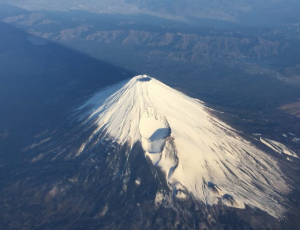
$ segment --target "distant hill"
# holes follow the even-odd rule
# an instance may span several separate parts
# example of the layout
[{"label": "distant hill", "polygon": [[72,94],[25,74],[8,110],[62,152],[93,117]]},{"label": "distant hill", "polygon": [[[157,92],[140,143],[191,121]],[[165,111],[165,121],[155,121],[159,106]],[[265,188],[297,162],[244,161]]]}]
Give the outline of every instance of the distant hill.
[{"label": "distant hill", "polygon": [[141,13],[180,20],[191,20],[194,18],[204,18],[236,22],[259,25],[289,22],[295,20],[300,20],[299,12],[300,6],[300,2],[295,0],[267,0],[263,1],[255,0],[229,0],[225,1],[221,0],[138,0],[114,0],[116,1],[104,0],[99,1],[93,0],[89,1],[77,0],[72,1],[60,0],[48,0],[44,1],[32,0],[0,0],[0,3],[5,3],[32,10],[42,9],[49,10],[83,10],[100,13],[125,14],[132,14]]}]

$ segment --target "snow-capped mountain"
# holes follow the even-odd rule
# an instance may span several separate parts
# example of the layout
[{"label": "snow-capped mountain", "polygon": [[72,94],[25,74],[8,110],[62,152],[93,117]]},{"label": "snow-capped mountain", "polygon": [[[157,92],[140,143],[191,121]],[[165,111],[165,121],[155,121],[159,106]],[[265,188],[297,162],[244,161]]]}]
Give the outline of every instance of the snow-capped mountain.
[{"label": "snow-capped mountain", "polygon": [[[188,196],[203,202],[209,206],[221,202],[225,205],[243,209],[247,205],[259,208],[276,217],[280,217],[284,213],[285,196],[290,190],[275,160],[260,150],[240,135],[238,131],[229,126],[214,116],[209,108],[200,101],[189,97],[169,87],[155,79],[145,75],[141,75],[104,89],[99,92],[78,109],[85,112],[82,118],[82,126],[92,124],[93,131],[77,152],[76,157],[84,154],[85,150],[95,144],[95,137],[100,141],[107,138],[121,145],[128,144],[132,147],[139,141],[142,145],[146,156],[152,163],[163,171],[169,187],[173,190],[173,194],[180,199],[184,199]],[[130,150],[126,154],[130,155]]]}]

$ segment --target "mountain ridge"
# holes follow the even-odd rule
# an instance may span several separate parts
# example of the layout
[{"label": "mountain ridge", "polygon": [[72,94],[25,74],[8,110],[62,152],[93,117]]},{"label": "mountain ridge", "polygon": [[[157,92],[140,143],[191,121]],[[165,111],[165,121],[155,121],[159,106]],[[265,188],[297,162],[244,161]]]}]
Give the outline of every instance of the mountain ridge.
[{"label": "mountain ridge", "polygon": [[299,2],[291,0],[286,1],[278,0],[270,0],[262,2],[257,0],[253,1],[244,0],[244,1],[233,0],[227,1],[215,0],[211,1],[203,0],[198,1],[194,0],[180,0],[174,1],[166,0],[162,1],[152,0],[143,1],[139,0],[94,1],[84,2],[81,0],[71,1],[45,1],[41,2],[34,0],[28,0],[24,1],[18,0],[1,0],[0,2],[14,5],[26,9],[35,10],[39,10],[43,9],[64,11],[69,10],[81,10],[98,13],[119,14],[135,14],[139,13],[177,20],[189,21],[191,17],[214,19],[225,21],[252,23],[260,24],[259,23],[256,18],[265,20],[262,21],[273,24],[279,20],[283,21],[287,20],[284,16],[285,12],[289,12],[291,14],[297,15],[297,7],[299,10]]}]

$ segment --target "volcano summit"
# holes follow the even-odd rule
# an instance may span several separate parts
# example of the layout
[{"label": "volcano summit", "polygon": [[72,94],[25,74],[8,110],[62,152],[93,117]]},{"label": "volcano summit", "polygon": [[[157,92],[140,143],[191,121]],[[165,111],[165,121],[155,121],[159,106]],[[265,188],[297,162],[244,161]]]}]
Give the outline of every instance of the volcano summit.
[{"label": "volcano summit", "polygon": [[[237,208],[243,208],[247,205],[259,208],[275,217],[280,217],[284,212],[285,196],[290,190],[275,160],[242,137],[239,132],[223,122],[213,115],[210,109],[201,102],[171,88],[157,80],[145,75],[141,75],[104,89],[97,93],[80,108],[84,113],[81,125],[93,130],[76,154],[77,157],[83,154],[87,148],[92,148],[97,142],[108,139],[120,145],[128,144],[132,148],[137,142],[141,143],[149,163],[154,165],[164,172],[167,184],[175,196],[182,200],[188,197],[201,201],[207,205],[213,205],[221,202],[225,205]],[[130,150],[125,153],[129,158]]]}]

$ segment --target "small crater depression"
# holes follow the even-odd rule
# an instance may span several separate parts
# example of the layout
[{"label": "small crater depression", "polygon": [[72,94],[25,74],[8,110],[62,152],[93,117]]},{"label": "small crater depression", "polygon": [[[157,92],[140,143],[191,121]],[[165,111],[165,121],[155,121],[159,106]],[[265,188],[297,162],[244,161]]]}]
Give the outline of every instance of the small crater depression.
[{"label": "small crater depression", "polygon": [[146,152],[153,154],[157,153],[161,153],[165,145],[166,139],[171,133],[171,130],[169,125],[168,122],[165,117],[153,108],[150,107],[149,106],[143,114],[140,121],[139,127],[141,136],[142,136],[142,144]]},{"label": "small crater depression", "polygon": [[211,182],[208,182],[208,186],[209,190],[215,194],[219,194],[218,195],[220,194],[220,190],[221,190],[217,185]]},{"label": "small crater depression", "polygon": [[178,198],[183,199],[185,199],[187,197],[186,190],[180,183],[175,183],[177,184],[173,185],[173,195]]},{"label": "small crater depression", "polygon": [[236,205],[237,207],[237,203],[233,196],[232,196],[228,194],[224,194],[222,197],[222,200],[226,205],[235,207]]}]

